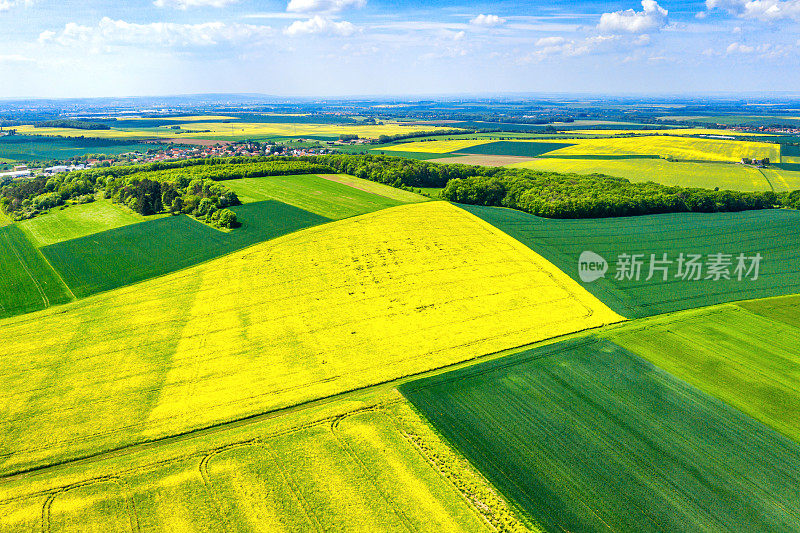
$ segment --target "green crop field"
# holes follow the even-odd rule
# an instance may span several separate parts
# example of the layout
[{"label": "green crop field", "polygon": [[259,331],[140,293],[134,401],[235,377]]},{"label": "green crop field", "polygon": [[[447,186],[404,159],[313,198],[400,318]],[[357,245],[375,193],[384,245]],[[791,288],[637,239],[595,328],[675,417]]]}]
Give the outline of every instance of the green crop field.
[{"label": "green crop field", "polygon": [[67,288],[42,255],[28,240],[23,232],[14,225],[0,226],[0,318],[41,309],[66,302],[72,299]]},{"label": "green crop field", "polygon": [[184,215],[147,221],[43,247],[41,251],[59,273],[76,296],[83,297],[182,269],[275,237],[328,221],[325,217],[271,200],[233,207],[243,226],[229,232],[222,232],[194,220]]},{"label": "green crop field", "polygon": [[[557,266],[574,279],[579,281],[578,260],[582,251],[594,251],[608,262],[609,270],[604,277],[583,286],[618,313],[629,318],[634,318],[733,301],[789,294],[800,291],[800,212],[793,210],[770,210],[715,214],[685,213],[616,218],[569,220],[545,219],[510,209],[476,206],[461,206],[527,245]],[[709,270],[703,265],[699,280],[676,278],[680,253],[702,255],[700,263],[707,263],[709,254],[730,254],[733,263],[729,269],[730,279],[705,279]],[[616,279],[616,263],[620,254],[643,254],[640,279]],[[753,280],[752,275],[739,281],[734,273],[738,253],[751,257],[758,253],[762,255],[758,280]],[[665,252],[670,263],[666,281],[662,271],[654,271],[654,277],[648,281],[651,254],[660,260]]]},{"label": "green crop field", "polygon": [[427,198],[416,193],[402,189],[393,187],[376,182],[344,174],[320,174],[319,177],[360,190],[404,203],[412,203],[426,201]]},{"label": "green crop field", "polygon": [[340,219],[402,204],[404,202],[351,187],[347,185],[313,175],[292,175],[288,176],[272,176],[231,180],[225,182],[226,186],[235,191],[243,203],[271,200],[282,202],[330,219]]},{"label": "green crop field", "polygon": [[[103,139],[72,137],[56,137],[31,135],[0,136],[0,158],[18,161],[29,161],[62,160],[77,156],[92,154],[101,154],[112,155],[136,151],[145,152],[150,149],[159,149],[164,148],[164,144],[159,144],[119,141],[111,139]],[[92,132],[82,131],[88,137]]]},{"label": "green crop field", "polygon": [[127,208],[108,200],[99,200],[88,204],[72,205],[64,209],[55,208],[48,213],[21,222],[17,224],[27,235],[30,240],[35,246],[40,247],[49,245],[120,227],[145,221],[153,217],[143,217]]},{"label": "green crop field", "polygon": [[732,304],[661,316],[625,324],[602,335],[683,380],[777,430],[800,443],[800,391],[797,386],[800,375],[800,300],[796,295]]},{"label": "green crop field", "polygon": [[563,342],[402,385],[400,389],[449,442],[468,458],[503,494],[530,514],[547,531],[788,531],[800,528],[800,445],[658,368],[609,341],[590,337]]},{"label": "green crop field", "polygon": [[450,153],[455,154],[470,154],[493,155],[536,157],[558,149],[562,149],[571,145],[564,143],[530,142],[497,141],[465,148]]}]

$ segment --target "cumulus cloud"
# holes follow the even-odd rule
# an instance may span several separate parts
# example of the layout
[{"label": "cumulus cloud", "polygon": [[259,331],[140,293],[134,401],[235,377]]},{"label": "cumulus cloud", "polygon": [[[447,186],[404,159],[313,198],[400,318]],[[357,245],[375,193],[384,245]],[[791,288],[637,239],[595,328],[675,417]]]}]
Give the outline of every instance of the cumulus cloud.
[{"label": "cumulus cloud", "polygon": [[765,21],[776,21],[786,19],[800,20],[800,0],[706,0],[706,7],[708,11],[717,9],[726,11],[731,14],[743,18],[747,18]]},{"label": "cumulus cloud", "polygon": [[152,3],[157,7],[163,8],[168,7],[184,10],[197,7],[209,7],[222,8],[237,2],[237,0],[156,0]]},{"label": "cumulus cloud", "polygon": [[563,37],[559,36],[553,36],[541,38],[536,41],[535,46],[539,47],[556,46],[563,44],[567,40]]},{"label": "cumulus cloud", "polygon": [[600,21],[596,28],[600,31],[607,33],[645,33],[663,28],[668,23],[668,11],[660,6],[655,0],[642,0],[642,4],[643,10],[638,12],[632,9],[625,10],[602,14]]},{"label": "cumulus cloud", "polygon": [[470,20],[470,23],[477,26],[492,27],[500,26],[506,22],[506,20],[496,15],[489,14],[487,15],[481,14]]},{"label": "cumulus cloud", "polygon": [[16,7],[25,7],[29,6],[33,4],[33,0],[0,0],[0,12],[9,10]]},{"label": "cumulus cloud", "polygon": [[64,29],[59,32],[43,31],[38,38],[41,43],[55,43],[64,46],[71,46],[79,44],[86,44],[98,46],[129,45],[180,47],[208,47],[224,44],[232,44],[250,42],[262,39],[272,34],[271,27],[241,24],[228,24],[220,22],[212,22],[197,24],[182,24],[159,22],[144,24],[129,23],[122,20],[115,20],[105,17],[95,26],[84,26],[72,22],[65,25]]},{"label": "cumulus cloud", "polygon": [[290,0],[287,6],[287,11],[302,13],[336,13],[348,8],[363,8],[366,4],[366,0]]},{"label": "cumulus cloud", "polygon": [[291,36],[309,34],[331,34],[343,36],[348,36],[354,33],[356,29],[354,25],[346,21],[339,22],[317,15],[310,19],[303,21],[296,21],[284,30],[284,33]]}]

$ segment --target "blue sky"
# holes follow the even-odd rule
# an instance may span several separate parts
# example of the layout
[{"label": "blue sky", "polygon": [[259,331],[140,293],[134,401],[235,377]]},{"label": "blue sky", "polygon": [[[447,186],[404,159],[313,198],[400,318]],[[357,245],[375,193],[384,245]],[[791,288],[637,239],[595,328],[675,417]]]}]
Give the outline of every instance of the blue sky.
[{"label": "blue sky", "polygon": [[66,97],[144,95],[216,92],[249,92],[279,95],[323,96],[535,92],[678,93],[721,91],[800,91],[800,0],[728,0],[678,1],[662,0],[546,2],[512,2],[340,0],[140,0],[122,2],[107,0],[0,0],[0,97]]}]

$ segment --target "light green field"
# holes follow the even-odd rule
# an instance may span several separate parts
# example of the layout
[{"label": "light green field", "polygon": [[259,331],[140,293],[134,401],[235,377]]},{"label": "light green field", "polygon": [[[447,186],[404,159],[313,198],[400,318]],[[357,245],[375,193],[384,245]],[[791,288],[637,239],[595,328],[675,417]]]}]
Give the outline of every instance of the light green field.
[{"label": "light green field", "polygon": [[356,189],[375,194],[405,203],[413,203],[428,200],[424,196],[411,192],[372,181],[343,174],[318,175],[318,176],[328,180],[347,185]]},{"label": "light green field", "polygon": [[281,415],[117,451],[79,463],[69,463],[16,477],[0,477],[0,531],[182,531],[424,531],[437,532],[529,531],[507,502],[460,456],[446,445],[396,393],[384,390]]},{"label": "light green field", "polygon": [[118,204],[113,203],[110,199],[105,199],[86,204],[68,206],[66,209],[53,209],[49,213],[18,223],[19,227],[27,234],[31,242],[37,247],[41,247],[111,229],[141,222],[158,217],[144,217]]},{"label": "light green field", "polygon": [[340,219],[402,204],[407,202],[378,195],[314,175],[273,176],[227,180],[225,185],[236,192],[243,204],[266,200],[276,200],[331,219]]},{"label": "light green field", "polygon": [[800,390],[797,385],[800,380],[800,327],[799,296],[790,296],[746,302],[738,305],[729,304],[698,310],[661,316],[620,326],[603,335],[619,345],[641,356],[667,371],[795,440],[800,443]]},{"label": "light green field", "polygon": [[551,157],[509,165],[513,168],[525,168],[546,171],[583,174],[599,173],[628,179],[634,182],[654,181],[662,184],[689,187],[715,188],[745,191],[766,191],[771,190],[770,184],[761,172],[756,168],[737,164],[715,163],[671,162],[661,159],[561,159]]}]

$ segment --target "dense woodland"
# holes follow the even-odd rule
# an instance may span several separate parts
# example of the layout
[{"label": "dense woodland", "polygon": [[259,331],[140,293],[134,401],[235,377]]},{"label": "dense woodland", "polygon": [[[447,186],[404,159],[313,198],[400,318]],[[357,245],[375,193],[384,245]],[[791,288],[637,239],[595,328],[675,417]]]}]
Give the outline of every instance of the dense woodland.
[{"label": "dense woodland", "polygon": [[87,130],[109,130],[110,126],[106,124],[82,120],[66,119],[57,119],[53,120],[43,121],[34,123],[34,127],[65,128],[69,128]]},{"label": "dense woodland", "polygon": [[800,191],[778,195],[772,192],[754,193],[663,186],[655,183],[632,183],[626,179],[594,174],[588,176],[496,167],[439,164],[390,156],[333,154],[295,158],[278,156],[188,160],[93,169],[16,182],[0,188],[0,207],[15,220],[30,218],[59,205],[92,201],[99,193],[144,215],[165,212],[190,214],[215,225],[229,227],[236,226],[235,215],[227,208],[239,204],[239,198],[221,182],[232,179],[276,175],[340,172],[400,188],[443,187],[443,199],[466,204],[510,207],[540,216],[554,218],[580,218],[624,216],[674,212],[715,212],[773,208],[782,206],[800,208]]}]

